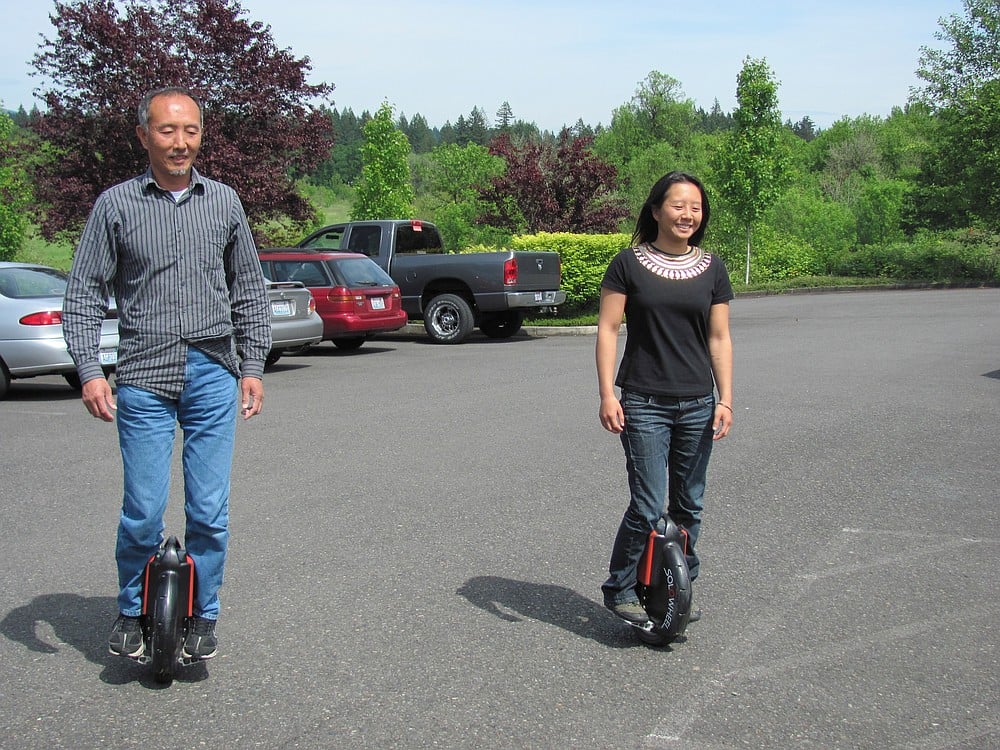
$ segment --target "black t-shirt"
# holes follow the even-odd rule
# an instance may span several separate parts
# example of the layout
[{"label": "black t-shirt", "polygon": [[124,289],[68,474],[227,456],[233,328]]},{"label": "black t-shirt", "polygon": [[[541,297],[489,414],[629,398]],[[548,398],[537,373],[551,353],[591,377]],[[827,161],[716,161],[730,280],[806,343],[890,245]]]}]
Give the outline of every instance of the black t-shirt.
[{"label": "black t-shirt", "polygon": [[698,248],[680,260],[670,259],[645,244],[622,250],[611,261],[602,282],[602,287],[627,295],[625,309],[627,332],[625,349],[615,382],[620,389],[644,394],[684,398],[699,397],[714,392],[714,383],[708,346],[708,320],[711,306],[734,299],[734,294],[725,266],[719,258]]}]

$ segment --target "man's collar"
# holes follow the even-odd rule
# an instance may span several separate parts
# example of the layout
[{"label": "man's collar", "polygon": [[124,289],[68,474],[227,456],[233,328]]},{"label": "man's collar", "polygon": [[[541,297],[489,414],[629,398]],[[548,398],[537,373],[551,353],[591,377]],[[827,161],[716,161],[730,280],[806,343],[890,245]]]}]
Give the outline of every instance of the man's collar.
[{"label": "man's collar", "polygon": [[[191,167],[190,174],[190,180],[186,189],[192,192],[204,192],[204,181],[194,167]],[[146,171],[142,178],[144,190],[148,191],[155,188],[155,189],[167,192],[172,192],[159,186],[152,172],[151,167],[147,167]]]}]

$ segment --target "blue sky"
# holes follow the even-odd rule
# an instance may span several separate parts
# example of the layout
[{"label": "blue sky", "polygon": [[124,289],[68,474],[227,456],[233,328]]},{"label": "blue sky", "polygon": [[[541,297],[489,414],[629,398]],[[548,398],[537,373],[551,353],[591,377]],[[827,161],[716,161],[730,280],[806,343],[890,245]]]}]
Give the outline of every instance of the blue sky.
[{"label": "blue sky", "polygon": [[[439,126],[479,107],[492,122],[503,101],[509,102],[515,116],[554,131],[581,118],[590,125],[609,124],[615,108],[629,101],[650,71],[656,70],[678,79],[684,94],[708,111],[716,98],[726,112],[735,108],[736,79],[746,56],[766,59],[775,74],[782,117],[796,121],[807,115],[822,128],[845,116],[884,115],[907,101],[910,88],[920,83],[915,74],[921,45],[940,46],[934,37],[940,17],[963,12],[962,0],[835,0],[831,3],[722,1],[695,3],[668,3],[597,0],[376,0],[343,2],[326,0],[241,0],[249,18],[270,25],[277,46],[312,61],[310,81],[334,83],[333,105],[359,114],[388,101],[400,115],[424,114],[431,126]],[[36,104],[30,93],[39,80],[29,76],[30,62],[40,43],[40,34],[51,38],[53,2],[1,0],[6,12],[0,30],[0,102],[9,109]]]}]

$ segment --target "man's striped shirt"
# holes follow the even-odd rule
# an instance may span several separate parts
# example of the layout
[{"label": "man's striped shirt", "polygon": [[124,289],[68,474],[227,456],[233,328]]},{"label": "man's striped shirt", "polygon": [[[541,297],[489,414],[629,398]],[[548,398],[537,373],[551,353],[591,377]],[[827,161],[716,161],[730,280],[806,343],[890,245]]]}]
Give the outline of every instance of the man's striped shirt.
[{"label": "man's striped shirt", "polygon": [[100,332],[110,293],[117,302],[120,337],[116,381],[174,398],[183,390],[187,345],[194,345],[218,360],[237,376],[261,377],[271,342],[269,303],[256,248],[241,202],[233,188],[201,176],[192,168],[190,186],[178,200],[157,185],[151,171],[106,190],[97,199],[76,250],[64,301],[63,324],[68,347],[83,382],[102,376],[99,354]]}]

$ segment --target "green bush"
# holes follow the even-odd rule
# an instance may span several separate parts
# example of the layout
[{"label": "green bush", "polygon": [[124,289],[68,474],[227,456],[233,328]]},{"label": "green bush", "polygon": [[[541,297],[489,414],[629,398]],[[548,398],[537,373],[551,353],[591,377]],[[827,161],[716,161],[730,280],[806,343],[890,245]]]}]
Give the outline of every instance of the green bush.
[{"label": "green bush", "polygon": [[841,254],[832,270],[837,276],[856,276],[886,279],[928,281],[1000,281],[1000,235],[974,230],[960,230],[945,233],[920,233],[909,241],[892,243],[886,246],[866,246]]},{"label": "green bush", "polygon": [[790,279],[796,277],[821,275],[825,270],[824,265],[810,244],[795,236],[779,233],[768,225],[756,227],[752,235],[750,279],[755,282],[764,282]]},{"label": "green bush", "polygon": [[576,311],[596,309],[600,294],[600,285],[607,267],[613,257],[622,249],[630,245],[630,236],[626,234],[588,235],[565,233],[540,233],[532,235],[519,235],[512,240],[514,248],[520,250],[545,250],[558,252],[561,258],[562,280],[561,287],[567,294],[567,302],[559,311],[571,314]]}]

